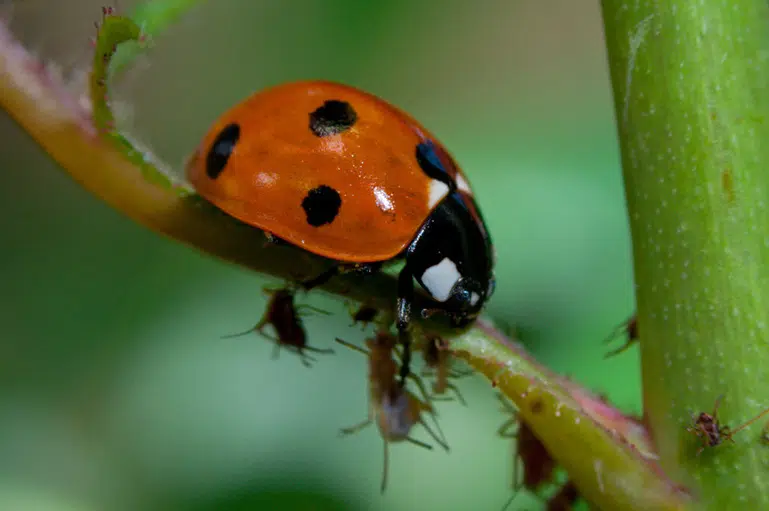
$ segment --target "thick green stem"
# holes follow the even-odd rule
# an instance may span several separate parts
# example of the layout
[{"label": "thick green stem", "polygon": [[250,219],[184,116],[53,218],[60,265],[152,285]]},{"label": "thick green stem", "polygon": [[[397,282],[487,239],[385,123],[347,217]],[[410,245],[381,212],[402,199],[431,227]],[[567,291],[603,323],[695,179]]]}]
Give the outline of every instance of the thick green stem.
[{"label": "thick green stem", "polygon": [[695,412],[712,411],[717,396],[725,394],[717,418],[734,429],[769,406],[769,346],[767,342],[769,319],[769,208],[769,126],[764,118],[769,110],[769,6],[765,0],[632,1],[603,0],[603,10],[633,243],[645,411],[666,472],[699,493],[703,509],[763,509],[769,505],[769,448],[760,443],[761,422],[738,433],[733,440],[697,453],[702,441],[686,431]]}]

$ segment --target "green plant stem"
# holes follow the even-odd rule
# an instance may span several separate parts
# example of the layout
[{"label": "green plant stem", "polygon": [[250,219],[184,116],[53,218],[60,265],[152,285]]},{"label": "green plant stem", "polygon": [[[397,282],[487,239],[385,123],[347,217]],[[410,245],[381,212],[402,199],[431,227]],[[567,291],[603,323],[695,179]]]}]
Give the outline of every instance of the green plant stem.
[{"label": "green plant stem", "polygon": [[769,509],[769,449],[760,443],[761,423],[740,432],[733,440],[695,455],[702,441],[686,431],[695,413],[712,411],[717,396],[725,394],[717,418],[734,428],[769,406],[769,295],[769,171],[769,124],[765,121],[769,106],[769,6],[765,0],[632,1],[603,0],[603,12],[633,244],[645,413],[665,471],[691,488],[700,498],[698,509]]}]

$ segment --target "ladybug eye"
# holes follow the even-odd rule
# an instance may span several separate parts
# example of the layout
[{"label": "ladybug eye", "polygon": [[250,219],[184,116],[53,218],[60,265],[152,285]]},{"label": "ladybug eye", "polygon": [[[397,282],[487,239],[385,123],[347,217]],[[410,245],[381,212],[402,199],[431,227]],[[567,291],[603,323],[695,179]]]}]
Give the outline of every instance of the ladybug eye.
[{"label": "ladybug eye", "polygon": [[322,137],[339,134],[350,129],[357,122],[357,114],[350,104],[346,102],[338,100],[328,100],[320,107],[311,113],[309,117],[309,127],[313,134],[318,137]]},{"label": "ladybug eye", "polygon": [[240,136],[240,128],[238,124],[233,123],[226,126],[219,134],[214,141],[208,154],[206,160],[206,173],[210,179],[217,179],[225,167]]}]

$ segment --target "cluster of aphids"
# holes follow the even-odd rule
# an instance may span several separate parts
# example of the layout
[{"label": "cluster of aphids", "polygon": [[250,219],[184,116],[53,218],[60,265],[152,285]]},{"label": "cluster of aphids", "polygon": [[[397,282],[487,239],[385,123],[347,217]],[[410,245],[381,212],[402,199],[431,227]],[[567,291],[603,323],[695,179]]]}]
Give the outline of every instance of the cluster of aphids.
[{"label": "cluster of aphids", "polygon": [[[422,375],[433,375],[432,393],[428,391],[421,377],[408,370],[405,379],[399,377],[403,372],[403,350],[396,336],[387,329],[381,329],[372,337],[365,340],[365,349],[338,338],[336,342],[366,356],[368,360],[369,414],[363,422],[341,430],[342,435],[352,434],[375,422],[384,441],[384,465],[381,487],[382,492],[386,489],[389,460],[388,443],[405,441],[430,450],[433,446],[410,437],[411,429],[418,424],[422,425],[436,442],[448,452],[449,446],[438,423],[432,401],[452,399],[447,393],[451,390],[464,405],[464,400],[455,385],[448,380],[470,374],[453,368],[449,353],[440,337],[427,335],[421,342],[425,367]],[[255,331],[275,342],[273,358],[278,356],[281,348],[297,353],[304,365],[309,367],[314,360],[309,353],[330,354],[333,350],[309,346],[302,319],[304,310],[326,313],[310,306],[295,303],[295,291],[289,287],[275,290],[266,290],[270,296],[264,315],[256,325],[245,332],[224,336],[233,337]],[[353,324],[360,323],[366,325],[375,321],[379,311],[369,306],[362,306],[352,314]],[[419,392],[420,397],[407,388],[407,381],[414,383]],[[430,417],[435,429],[424,420],[425,414]],[[272,327],[273,335],[264,331],[268,325]]]},{"label": "cluster of aphids", "polygon": [[[384,328],[365,341],[365,349],[337,338],[338,343],[365,355],[368,359],[369,405],[368,417],[362,423],[340,430],[343,435],[352,434],[375,422],[384,441],[384,465],[381,487],[382,492],[386,489],[389,460],[388,443],[405,441],[427,449],[432,449],[431,445],[412,438],[410,434],[413,427],[420,423],[442,448],[448,451],[449,447],[438,422],[432,401],[453,399],[449,391],[461,402],[465,403],[458,389],[450,380],[469,374],[453,368],[450,352],[440,337],[427,335],[421,342],[421,351],[425,365],[423,373],[433,375],[432,393],[428,391],[420,376],[410,371],[405,379],[399,378],[404,361],[402,348],[396,337]],[[554,459],[546,448],[508,402],[501,398],[505,408],[512,416],[497,432],[502,436],[516,438],[516,451],[514,465],[514,492],[503,509],[507,508],[522,489],[543,499],[547,510],[571,509],[580,497],[573,481],[559,479],[560,472]],[[245,332],[224,337],[233,337],[255,331],[275,342],[273,357],[277,357],[282,348],[295,352],[308,368],[315,359],[309,353],[330,354],[335,350],[309,346],[302,318],[305,311],[326,312],[307,305],[296,304],[294,290],[289,287],[275,290],[266,290],[270,296],[264,315],[256,325]],[[697,454],[707,447],[714,447],[727,440],[732,441],[735,434],[768,413],[769,409],[733,430],[718,421],[719,398],[712,413],[703,412],[698,414],[688,431],[702,439],[703,443]],[[376,321],[379,310],[365,305],[351,313],[353,323],[367,325]],[[630,343],[638,340],[637,323],[634,316],[624,326]],[[413,382],[419,392],[419,396],[407,389],[407,380]],[[268,324],[274,330],[272,335],[264,331]],[[429,416],[435,429],[425,421],[424,416]],[[519,478],[519,466],[523,471]],[[549,491],[549,497],[541,496]]]},{"label": "cluster of aphids", "polygon": [[[432,401],[453,399],[449,391],[464,405],[464,399],[452,380],[471,373],[453,367],[450,352],[441,337],[428,335],[422,341],[422,354],[425,367],[421,375],[433,375],[432,394],[428,391],[420,376],[410,371],[407,380],[413,382],[419,392],[420,397],[407,388],[406,382],[399,379],[402,351],[397,338],[387,330],[379,330],[374,336],[365,340],[365,349],[338,338],[337,343],[363,354],[368,358],[369,404],[368,417],[360,423],[340,430],[342,435],[352,434],[376,422],[384,443],[384,465],[381,486],[382,493],[386,489],[389,460],[388,443],[404,441],[431,450],[431,445],[412,438],[410,434],[413,426],[421,425],[441,447],[448,451],[449,447],[438,422]],[[505,409],[513,415],[497,432],[504,437],[515,437],[517,446],[514,470],[515,492],[503,508],[507,508],[521,489],[538,494],[547,485],[556,486],[556,491],[544,501],[548,510],[569,510],[579,497],[576,487],[572,481],[556,482],[557,467],[553,458],[527,425],[517,417],[515,409],[502,398]],[[277,357],[281,348],[295,352],[308,368],[314,360],[309,353],[330,354],[333,350],[309,346],[302,320],[304,311],[326,312],[307,305],[295,304],[295,291],[288,287],[275,290],[266,290],[270,296],[264,315],[256,325],[245,332],[224,336],[233,337],[255,331],[275,342],[273,357]],[[377,309],[365,305],[352,312],[353,323],[367,325],[376,321],[379,313]],[[522,480],[518,476],[518,460],[523,467]],[[424,420],[425,415],[429,416],[435,429]],[[274,335],[264,331],[268,325],[272,327]],[[518,429],[512,432],[514,424]]]},{"label": "cluster of aphids", "polygon": [[[724,395],[720,395],[716,400],[712,413],[708,412],[700,412],[693,417],[692,424],[686,431],[701,439],[702,443],[696,454],[700,455],[707,447],[715,447],[726,441],[734,442],[733,437],[737,433],[769,413],[769,407],[734,429],[720,423],[718,419],[718,411]],[[626,340],[620,347],[606,354],[607,358],[623,352],[640,340],[637,315],[635,314],[624,322],[616,327],[606,342],[613,340],[619,335],[624,333]],[[767,423],[762,434],[762,439],[765,443],[769,443],[769,423]]]}]

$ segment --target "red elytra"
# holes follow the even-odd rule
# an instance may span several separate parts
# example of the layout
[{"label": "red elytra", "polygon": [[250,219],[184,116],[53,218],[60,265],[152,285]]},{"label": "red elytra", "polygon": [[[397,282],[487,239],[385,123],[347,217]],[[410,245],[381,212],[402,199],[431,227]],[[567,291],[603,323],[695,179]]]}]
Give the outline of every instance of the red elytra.
[{"label": "red elytra", "polygon": [[[406,113],[377,97],[349,86],[325,81],[304,81],[280,85],[256,93],[222,115],[212,126],[187,166],[188,177],[199,194],[230,215],[318,255],[345,262],[365,262],[384,261],[399,255],[413,239],[433,208],[449,193],[449,188],[426,174],[415,159],[415,147],[426,141],[432,141],[443,169],[464,193],[472,195],[467,179],[449,154],[424,127]],[[325,185],[338,193],[342,203],[337,216],[320,229],[308,222],[301,204],[311,191]],[[237,140],[226,162],[226,168],[218,173],[212,170],[208,156],[219,137],[231,126],[238,126]]]}]

